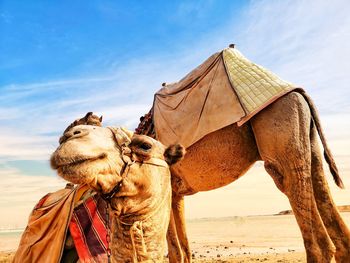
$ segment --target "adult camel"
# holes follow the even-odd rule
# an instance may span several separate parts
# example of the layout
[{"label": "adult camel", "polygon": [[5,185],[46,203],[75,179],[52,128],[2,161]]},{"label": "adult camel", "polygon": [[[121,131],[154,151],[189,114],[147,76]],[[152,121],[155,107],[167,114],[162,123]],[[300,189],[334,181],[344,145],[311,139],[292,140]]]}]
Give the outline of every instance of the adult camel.
[{"label": "adult camel", "polygon": [[[89,113],[84,117],[86,121],[78,122],[65,130],[64,134],[60,139],[60,145],[51,156],[51,167],[56,169],[59,176],[75,184],[86,184],[91,188],[105,196],[110,204],[110,229],[111,233],[110,240],[111,258],[112,262],[163,262],[166,233],[168,228],[171,205],[171,190],[169,164],[173,164],[183,157],[184,151],[182,145],[173,145],[166,148],[159,142],[147,136],[141,135],[134,135],[126,129],[98,127],[100,125],[92,123],[95,118]],[[100,262],[99,258],[88,261],[80,260],[84,262]],[[92,125],[79,125],[86,123]]]},{"label": "adult camel", "polygon": [[219,188],[236,180],[246,173],[256,161],[263,161],[265,169],[272,178],[279,190],[287,196],[299,226],[304,242],[308,262],[327,263],[335,257],[336,262],[350,262],[350,232],[340,215],[332,199],[324,173],[322,165],[322,157],[317,136],[318,132],[323,145],[325,158],[335,181],[339,187],[343,187],[338,171],[324,136],[316,109],[308,95],[303,92],[290,92],[257,114],[248,122],[240,127],[235,124],[226,127],[209,134],[188,148],[185,158],[171,168],[173,194],[171,219],[167,237],[170,262],[191,262],[191,254],[186,233],[184,213],[184,196]]},{"label": "adult camel", "polygon": [[[82,119],[67,129],[60,140],[60,145],[51,156],[51,165],[61,177],[73,183],[86,185],[102,195],[109,205],[107,221],[109,236],[105,236],[107,247],[111,249],[109,256],[112,262],[163,262],[166,247],[165,243],[171,207],[171,185],[169,165],[177,162],[185,154],[182,145],[173,145],[165,148],[160,142],[143,135],[135,135],[126,129],[97,127],[100,122],[89,113]],[[56,193],[55,197],[45,197],[33,211],[28,225],[22,237],[14,262],[77,262],[77,255],[72,250],[74,246],[70,241],[70,253],[62,253],[62,243],[66,236],[67,210],[71,206],[71,202],[61,203],[62,199],[69,199],[74,200],[78,195],[78,190],[74,193],[69,191],[69,196]],[[79,253],[79,262],[99,262],[108,261],[100,247],[103,241],[102,236],[99,241],[95,240],[90,241],[95,245],[87,252]],[[99,214],[94,220],[101,230],[102,219]],[[79,246],[81,251],[84,242],[80,240],[74,245]],[[87,214],[91,216],[91,206],[84,203],[84,207],[89,207]],[[64,207],[50,210],[58,203]],[[62,218],[58,212],[65,210],[65,214]]]},{"label": "adult camel", "polygon": [[330,262],[334,257],[337,262],[345,263],[350,261],[350,232],[340,215],[332,199],[324,173],[322,162],[322,156],[317,138],[319,134],[324,150],[324,155],[334,179],[338,187],[344,187],[323,133],[317,111],[311,100],[306,93],[301,91],[288,93],[258,113],[247,123],[239,127],[235,123],[207,135],[186,149],[186,155],[184,159],[171,167],[172,179],[172,210],[167,237],[170,262],[191,262],[191,253],[186,232],[184,212],[184,196],[219,188],[233,182],[246,173],[253,164],[258,161],[263,161],[265,169],[272,178],[279,190],[287,196],[299,226],[304,242],[308,262]]}]

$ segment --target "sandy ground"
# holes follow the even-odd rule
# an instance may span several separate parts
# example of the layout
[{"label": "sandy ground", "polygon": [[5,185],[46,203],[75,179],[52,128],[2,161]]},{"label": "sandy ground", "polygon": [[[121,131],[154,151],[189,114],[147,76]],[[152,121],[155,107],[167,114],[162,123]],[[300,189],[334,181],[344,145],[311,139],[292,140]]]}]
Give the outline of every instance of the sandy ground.
[{"label": "sandy ground", "polygon": [[[295,216],[289,215],[283,216],[266,216],[236,217],[211,219],[188,220],[187,225],[189,238],[191,242],[192,257],[196,263],[203,262],[224,262],[231,263],[263,262],[281,263],[298,262],[306,262],[302,239],[294,217]],[[20,236],[20,232],[0,233],[0,263],[5,262],[10,262],[19,241]],[[350,213],[342,213],[342,216],[350,227]]]},{"label": "sandy ground", "polygon": [[[240,256],[232,258],[224,259],[194,259],[194,263],[203,263],[208,262],[212,263],[215,262],[220,263],[218,262],[227,263],[239,263],[264,262],[281,263],[304,262],[306,262],[305,258],[304,253],[298,253],[293,252],[289,253],[277,254],[271,255],[273,254],[267,255],[256,255]],[[0,252],[0,263],[8,263],[12,261],[14,253],[6,252]]]},{"label": "sandy ground", "polygon": [[192,256],[195,262],[279,262],[306,262],[302,239],[294,217],[289,216],[264,216],[242,217],[223,218],[213,219],[204,219],[188,221],[188,234],[191,241]]}]

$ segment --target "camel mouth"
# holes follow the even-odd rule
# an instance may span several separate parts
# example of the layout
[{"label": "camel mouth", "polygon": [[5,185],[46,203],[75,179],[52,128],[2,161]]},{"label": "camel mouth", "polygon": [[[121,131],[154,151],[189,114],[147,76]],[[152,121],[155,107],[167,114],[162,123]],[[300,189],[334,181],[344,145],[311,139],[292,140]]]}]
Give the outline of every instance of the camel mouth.
[{"label": "camel mouth", "polygon": [[[116,194],[118,194],[121,189],[123,184],[122,180],[120,181],[114,186],[112,190],[111,190],[107,193],[102,193],[101,195],[103,199],[107,200],[107,201],[112,199]],[[100,188],[102,189],[101,185]]]},{"label": "camel mouth", "polygon": [[71,167],[81,165],[82,163],[91,162],[103,159],[107,157],[107,153],[103,153],[93,157],[89,156],[78,156],[71,158],[60,158],[59,156],[55,155],[53,155],[50,161],[51,165],[52,168],[56,170],[60,168],[67,167]]}]

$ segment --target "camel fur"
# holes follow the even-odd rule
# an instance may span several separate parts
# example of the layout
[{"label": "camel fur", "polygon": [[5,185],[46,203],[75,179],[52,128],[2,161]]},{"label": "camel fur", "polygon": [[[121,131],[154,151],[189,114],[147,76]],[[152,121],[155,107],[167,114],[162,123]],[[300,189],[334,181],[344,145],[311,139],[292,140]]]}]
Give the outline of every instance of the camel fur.
[{"label": "camel fur", "polygon": [[104,195],[114,192],[110,202],[111,234],[110,246],[112,253],[111,258],[113,262],[162,262],[165,251],[165,243],[171,207],[171,193],[170,171],[166,160],[170,163],[175,163],[181,159],[184,153],[183,147],[176,145],[166,148],[159,142],[147,136],[141,135],[133,136],[132,132],[116,128],[104,128],[97,125],[74,125],[66,130],[60,145],[51,157],[51,165],[61,177],[75,184],[86,184],[96,191]]},{"label": "camel fur", "polygon": [[191,262],[191,253],[186,233],[184,213],[184,196],[215,189],[227,185],[244,175],[255,162],[263,160],[265,169],[272,178],[279,190],[287,196],[294,213],[302,235],[306,252],[307,262],[328,263],[334,259],[340,263],[348,263],[350,258],[350,231],[341,217],[332,199],[324,173],[322,162],[322,156],[317,137],[320,136],[324,150],[325,157],[335,181],[339,187],[344,187],[323,133],[316,109],[311,100],[305,93],[291,92],[278,100],[257,114],[248,122],[240,127],[234,124],[209,134],[188,148],[185,158],[171,168],[173,196],[172,203],[172,213],[168,235],[169,257],[171,262]]},{"label": "camel fur", "polygon": [[339,263],[349,263],[350,255],[350,231],[338,211],[331,196],[327,182],[324,174],[322,156],[318,139],[319,135],[323,146],[325,159],[336,183],[339,187],[344,187],[322,129],[317,111],[310,97],[303,91],[288,93],[258,113],[246,123],[240,127],[235,124],[230,125],[209,134],[186,149],[186,157],[171,168],[172,202],[172,209],[167,237],[169,256],[169,262],[174,263],[191,262],[191,252],[186,232],[184,208],[184,196],[194,194],[198,192],[216,189],[231,183],[245,174],[256,161],[263,161],[265,170],[272,178],[278,189],[288,198],[303,237],[306,254],[307,262],[328,263],[334,260]]}]

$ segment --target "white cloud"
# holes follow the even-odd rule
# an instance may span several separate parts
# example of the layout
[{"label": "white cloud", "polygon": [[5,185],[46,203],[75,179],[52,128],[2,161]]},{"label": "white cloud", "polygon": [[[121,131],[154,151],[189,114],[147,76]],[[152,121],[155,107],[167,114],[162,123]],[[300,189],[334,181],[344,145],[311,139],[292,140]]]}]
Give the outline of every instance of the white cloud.
[{"label": "white cloud", "polygon": [[[303,86],[314,99],[321,113],[321,118],[330,147],[334,153],[337,164],[347,189],[343,190],[337,189],[325,163],[325,170],[336,204],[349,204],[350,167],[348,166],[350,141],[350,90],[348,86],[350,79],[348,71],[350,67],[350,50],[348,46],[350,39],[350,3],[346,1],[314,1],[253,1],[240,20],[228,24],[219,34],[217,44],[232,42],[238,44],[238,48],[250,59],[270,69],[287,80]],[[211,192],[201,193],[187,198],[188,208],[186,214],[188,218],[209,216],[213,214],[217,216],[225,216],[267,213],[274,213],[289,207],[287,200],[277,189],[263,168],[253,168],[247,175],[225,188]],[[222,200],[233,200],[229,202],[222,202]]]},{"label": "white cloud", "polygon": [[18,108],[12,107],[13,108],[4,107],[0,107],[0,121],[6,121],[11,120],[18,117],[21,114]]},{"label": "white cloud", "polygon": [[30,212],[34,206],[46,193],[55,191],[64,187],[66,182],[57,177],[41,176],[29,176],[22,174],[15,168],[6,168],[0,170],[0,210],[2,211],[2,215],[0,218],[0,228],[16,228],[25,226]]},{"label": "white cloud", "polygon": [[29,134],[24,131],[18,131],[11,129],[2,129],[0,132],[0,159],[7,160],[48,160],[51,153],[54,151],[55,147],[54,148],[55,143],[54,142],[58,140],[55,136],[41,136],[37,135]]},{"label": "white cloud", "polygon": [[133,130],[137,125],[141,116],[148,112],[151,107],[154,93],[161,87],[161,83],[175,81],[181,78],[201,61],[198,57],[203,58],[209,53],[203,52],[187,52],[179,54],[156,55],[151,57],[132,59],[116,66],[111,63],[111,69],[103,75],[84,78],[54,80],[46,82],[23,84],[16,84],[0,87],[3,91],[0,95],[0,104],[8,105],[0,115],[0,119],[7,120],[0,123],[0,142],[2,146],[0,150],[0,158],[23,159],[29,160],[46,159],[56,146],[59,135],[72,121],[85,115],[87,111],[92,111],[99,115],[103,115],[106,125],[125,126]]},{"label": "white cloud", "polygon": [[350,4],[347,0],[327,1],[257,1],[253,3],[247,12],[241,26],[244,30],[238,35],[240,47],[254,60],[266,66],[286,79],[302,86],[309,92],[316,101],[321,111],[328,112],[350,112],[350,104],[348,98],[350,94],[348,87],[349,79],[348,70],[350,66],[350,52],[348,45],[350,38]]},{"label": "white cloud", "polygon": [[172,19],[178,21],[184,20],[189,23],[188,19],[195,21],[195,20],[204,16],[204,14],[208,12],[212,6],[212,0],[206,1],[202,0],[204,1],[190,1],[180,2],[178,6],[173,15]]},{"label": "white cloud", "polygon": [[[42,83],[14,84],[1,88],[0,100],[1,108],[0,120],[7,120],[0,123],[0,158],[6,156],[13,159],[47,159],[48,154],[57,146],[58,136],[70,122],[90,111],[104,115],[107,125],[123,125],[133,128],[137,125],[139,116],[147,112],[151,106],[154,92],[159,89],[162,82],[171,82],[179,80],[213,53],[233,42],[250,59],[272,70],[287,80],[303,86],[312,96],[321,112],[321,119],[326,129],[326,136],[330,138],[330,144],[336,156],[347,154],[350,135],[349,125],[350,115],[350,90],[347,86],[350,81],[348,71],[350,67],[350,50],[348,46],[350,39],[350,4],[347,0],[327,1],[269,1],[252,1],[245,11],[239,17],[227,18],[227,24],[223,28],[203,35],[199,34],[190,42],[176,44],[182,51],[154,54],[150,57],[138,57],[122,63],[116,59],[102,58],[111,69],[103,74],[95,76],[93,72],[87,77],[81,76],[75,79],[50,80]],[[251,175],[237,185],[247,189],[255,179]],[[340,169],[349,174],[349,168],[345,166],[342,158]],[[247,207],[245,214],[255,213],[256,207]],[[242,192],[237,188],[237,195],[231,198],[242,198]],[[226,207],[223,211],[229,215],[236,214]],[[261,209],[269,209],[268,204],[258,204]],[[284,206],[284,202],[277,198],[276,205]],[[200,10],[198,6],[191,6],[190,11]],[[190,204],[193,208],[199,202]]]},{"label": "white cloud", "polygon": [[[32,136],[39,133],[59,133],[72,121],[90,111],[104,115],[109,124],[126,125],[132,128],[137,125],[139,116],[147,112],[152,103],[153,95],[162,82],[172,82],[178,80],[199,64],[211,54],[233,42],[251,59],[269,68],[288,80],[301,85],[311,94],[322,113],[350,112],[349,93],[347,86],[349,82],[348,69],[350,65],[350,52],[346,44],[350,42],[350,17],[348,16],[349,6],[348,2],[339,0],[331,3],[323,1],[253,1],[239,19],[229,20],[227,25],[218,31],[202,36],[190,43],[177,53],[155,54],[151,57],[137,57],[121,63],[117,60],[109,62],[111,69],[103,75],[83,78],[49,81],[44,83],[16,84],[4,87],[4,92],[0,97],[0,101],[12,101],[16,106],[9,111],[9,115],[17,121],[13,124],[6,122],[14,130],[25,131],[22,135]],[[32,95],[45,94],[46,101],[35,99]],[[189,9],[199,9],[196,4]],[[0,118],[8,118],[3,113]]]}]

